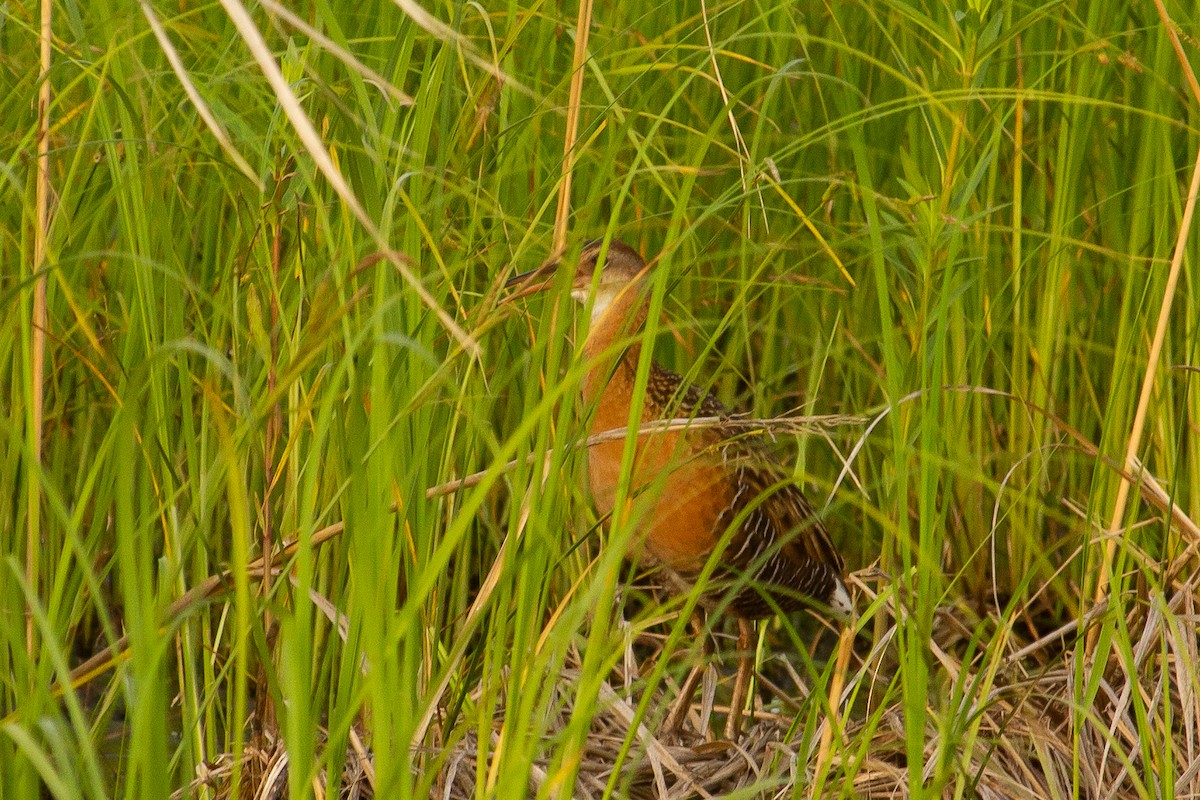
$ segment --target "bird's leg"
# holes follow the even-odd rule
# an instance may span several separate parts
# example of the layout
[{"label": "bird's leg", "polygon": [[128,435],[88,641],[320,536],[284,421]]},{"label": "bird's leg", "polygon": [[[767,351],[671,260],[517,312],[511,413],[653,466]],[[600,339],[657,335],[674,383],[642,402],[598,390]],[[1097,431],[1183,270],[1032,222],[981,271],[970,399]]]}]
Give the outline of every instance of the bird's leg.
[{"label": "bird's leg", "polygon": [[739,633],[737,646],[739,661],[724,734],[726,740],[735,741],[739,738],[741,717],[747,698],[753,671],[755,654],[754,649],[754,626],[751,620],[738,617]]},{"label": "bird's leg", "polygon": [[670,732],[680,731],[691,707],[691,701],[708,665],[708,657],[711,653],[711,645],[703,625],[700,613],[694,613],[691,618],[690,625],[696,636],[701,638],[704,644],[703,651],[703,657],[694,664],[680,689],[679,694],[666,720],[666,730]]}]

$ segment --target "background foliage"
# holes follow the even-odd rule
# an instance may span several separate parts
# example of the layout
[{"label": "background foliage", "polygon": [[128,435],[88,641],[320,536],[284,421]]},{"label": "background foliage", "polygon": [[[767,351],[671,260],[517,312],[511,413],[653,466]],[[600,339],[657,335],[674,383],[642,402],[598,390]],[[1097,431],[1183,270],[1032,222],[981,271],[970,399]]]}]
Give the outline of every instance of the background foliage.
[{"label": "background foliage", "polygon": [[[548,256],[560,183],[577,8],[545,3],[304,2],[287,8],[210,3],[56,3],[49,107],[51,208],[45,263],[36,263],[37,8],[25,1],[0,7],[0,481],[0,717],[0,782],[4,796],[166,795],[222,764],[234,786],[253,777],[236,755],[276,723],[295,795],[342,772],[352,729],[366,737],[381,796],[428,795],[451,752],[471,741],[480,796],[572,795],[603,685],[636,634],[670,631],[667,649],[682,645],[684,626],[652,602],[619,600],[628,573],[617,548],[605,548],[581,484],[578,326],[563,291],[527,304],[499,304],[501,279]],[[853,423],[777,440],[825,513],[858,578],[861,646],[849,716],[862,724],[834,745],[840,765],[826,786],[801,764],[770,791],[851,796],[886,726],[881,708],[899,709],[898,782],[914,796],[970,796],[977,778],[965,765],[1004,737],[977,729],[997,676],[1012,668],[1015,645],[1081,619],[1099,592],[1109,604],[1053,647],[1044,669],[1063,669],[1066,798],[1109,787],[1125,796],[1167,797],[1185,789],[1197,690],[1194,621],[1164,597],[1194,597],[1196,538],[1157,505],[1134,500],[1113,520],[1125,455],[1200,139],[1199,109],[1158,11],[1148,3],[760,2],[607,4],[592,16],[574,166],[569,242],[613,232],[657,260],[652,334],[657,358],[754,416],[840,414]],[[1189,237],[1137,455],[1188,520],[1200,518],[1200,252]],[[1107,784],[1085,767],[1084,718],[1108,730],[1106,668],[1142,674],[1134,650],[1148,613],[1171,631],[1147,645],[1164,670],[1142,687],[1127,737],[1110,740],[1126,770]],[[49,293],[45,375],[33,369],[33,286],[40,275]],[[947,621],[961,633],[961,676],[929,647]],[[1197,60],[1195,8],[1170,6],[1185,58]],[[247,11],[287,89],[271,85],[237,11]],[[807,699],[796,728],[813,749],[827,705]],[[70,671],[125,635],[127,647],[84,676]],[[305,143],[281,99],[294,98],[322,144]],[[788,621],[767,632],[773,651],[802,650]],[[226,569],[230,577],[184,609],[171,605]],[[265,579],[252,561],[295,545]],[[820,698],[830,671],[820,658],[806,668]],[[347,184],[341,195],[318,161],[323,153]],[[429,489],[480,472],[478,483],[441,493]],[[563,728],[550,724],[565,702],[574,710]],[[1135,742],[1176,742],[1168,755]],[[884,649],[891,671],[864,657]]]}]

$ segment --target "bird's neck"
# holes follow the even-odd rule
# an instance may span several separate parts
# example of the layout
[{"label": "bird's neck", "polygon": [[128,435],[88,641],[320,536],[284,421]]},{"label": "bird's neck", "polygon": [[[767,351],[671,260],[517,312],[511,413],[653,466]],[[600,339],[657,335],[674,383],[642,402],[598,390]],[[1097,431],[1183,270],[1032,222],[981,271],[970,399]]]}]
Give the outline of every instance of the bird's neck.
[{"label": "bird's neck", "polygon": [[600,294],[595,300],[590,328],[584,344],[584,356],[589,366],[584,385],[584,401],[590,406],[605,392],[632,393],[641,346],[637,338],[632,336],[644,325],[648,311],[647,299],[638,285],[629,285],[611,295]]}]

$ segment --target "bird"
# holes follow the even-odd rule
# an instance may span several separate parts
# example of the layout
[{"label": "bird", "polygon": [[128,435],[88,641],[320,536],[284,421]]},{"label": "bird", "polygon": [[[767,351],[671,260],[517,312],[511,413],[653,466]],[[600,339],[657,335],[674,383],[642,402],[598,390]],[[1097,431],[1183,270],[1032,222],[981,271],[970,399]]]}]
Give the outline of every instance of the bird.
[{"label": "bird", "polygon": [[[590,310],[590,323],[581,352],[587,366],[582,388],[585,409],[590,409],[588,467],[590,494],[601,518],[614,514],[622,476],[624,436],[597,434],[626,431],[639,405],[641,425],[658,421],[707,419],[705,424],[674,425],[638,434],[626,498],[649,492],[649,508],[633,520],[632,555],[640,564],[664,568],[674,588],[690,590],[717,548],[724,546],[702,589],[700,605],[708,610],[722,608],[737,619],[739,663],[724,732],[725,738],[736,741],[753,671],[754,621],[808,607],[844,619],[854,608],[844,578],[844,563],[818,514],[791,477],[792,473],[758,437],[747,436],[745,426],[737,426],[734,412],[713,396],[652,359],[644,393],[635,390],[642,340],[637,335],[649,311],[649,277],[652,269],[635,248],[617,238],[587,240],[574,264],[571,296]],[[554,258],[538,268],[509,278],[505,285],[516,290],[508,301],[549,289],[563,263]],[[685,681],[667,727],[681,726],[702,673],[698,665]]]}]

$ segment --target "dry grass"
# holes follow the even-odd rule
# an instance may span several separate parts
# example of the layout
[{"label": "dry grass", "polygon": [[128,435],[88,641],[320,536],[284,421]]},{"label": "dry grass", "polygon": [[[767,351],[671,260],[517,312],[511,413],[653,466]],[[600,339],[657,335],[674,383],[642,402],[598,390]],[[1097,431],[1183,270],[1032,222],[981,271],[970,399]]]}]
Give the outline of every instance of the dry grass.
[{"label": "dry grass", "polygon": [[[967,607],[940,608],[930,644],[938,669],[930,675],[930,706],[921,773],[928,782],[939,772],[938,760],[951,759],[956,780],[945,782],[941,796],[954,797],[956,786],[981,800],[1070,797],[1073,784],[1087,798],[1200,797],[1200,647],[1195,580],[1188,580],[1170,595],[1139,598],[1124,619],[1135,647],[1128,655],[1113,651],[1104,666],[1094,700],[1077,696],[1078,675],[1095,669],[1084,653],[1085,630],[1073,625],[1030,636],[1038,621],[1029,616],[981,616]],[[714,739],[730,677],[711,665],[682,731],[661,731],[659,720],[638,718],[647,676],[660,655],[657,635],[632,636],[624,663],[601,685],[599,711],[592,721],[574,789],[576,797],[699,798],[734,796],[777,798],[812,795],[875,798],[911,797],[903,705],[897,699],[878,705],[875,698],[886,697],[896,664],[897,617],[905,613],[892,593],[873,608],[890,622],[874,649],[859,635],[838,705],[848,723],[823,764],[819,748],[821,730],[804,732],[802,707],[826,703],[825,685],[804,680],[780,653],[769,657],[761,672],[787,676],[788,687],[760,676],[754,714],[736,744]],[[419,760],[438,772],[431,796],[453,800],[494,795],[487,783],[489,760],[502,745],[502,713],[483,752],[474,731],[436,730],[433,739],[451,743],[440,752],[426,751]],[[243,764],[258,799],[286,796],[287,753],[273,734],[263,733],[267,745],[246,749]],[[375,794],[371,755],[355,734],[338,785],[339,798],[369,797]],[[546,722],[547,741],[562,735],[571,719],[582,660],[575,651],[555,684],[554,714]],[[206,785],[227,796],[230,757],[209,766],[187,792]],[[1169,721],[1172,737],[1160,742],[1139,741],[1137,715]],[[530,765],[528,793],[544,796],[553,777],[548,755]],[[655,690],[651,708],[666,710],[679,688],[669,681]],[[993,631],[991,642],[1003,641],[1003,650],[971,648],[972,632]],[[1174,762],[1175,786],[1158,785],[1156,777],[1164,761]],[[933,689],[983,685],[985,691],[950,694]],[[330,787],[324,774],[312,789],[323,797]],[[948,731],[954,731],[949,752],[941,743]],[[974,736],[963,738],[963,725],[975,727]],[[874,619],[861,618],[859,630]]]}]

